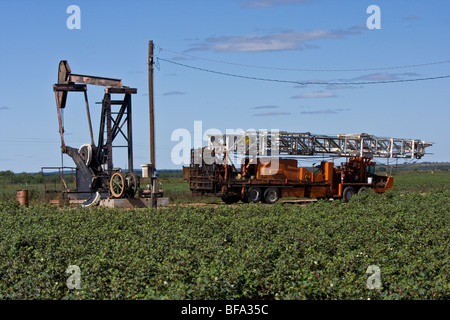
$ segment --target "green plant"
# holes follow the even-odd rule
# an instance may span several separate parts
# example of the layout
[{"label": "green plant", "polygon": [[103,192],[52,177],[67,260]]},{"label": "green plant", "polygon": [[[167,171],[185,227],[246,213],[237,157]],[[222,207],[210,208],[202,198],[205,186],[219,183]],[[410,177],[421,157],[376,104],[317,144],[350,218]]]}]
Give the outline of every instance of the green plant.
[{"label": "green plant", "polygon": [[[450,190],[436,189],[425,194],[410,192],[404,194],[394,191],[381,195],[369,193],[353,197],[349,203],[321,201],[307,206],[278,203],[274,205],[252,204],[191,207],[176,206],[167,208],[126,210],[98,208],[58,208],[49,204],[32,205],[28,208],[11,201],[0,201],[0,299],[369,299],[449,299],[449,234]],[[365,272],[371,264],[381,268],[381,289],[372,291],[366,287],[367,276]],[[81,271],[81,289],[68,289],[66,282],[69,276],[65,271],[69,265],[78,265]]]}]

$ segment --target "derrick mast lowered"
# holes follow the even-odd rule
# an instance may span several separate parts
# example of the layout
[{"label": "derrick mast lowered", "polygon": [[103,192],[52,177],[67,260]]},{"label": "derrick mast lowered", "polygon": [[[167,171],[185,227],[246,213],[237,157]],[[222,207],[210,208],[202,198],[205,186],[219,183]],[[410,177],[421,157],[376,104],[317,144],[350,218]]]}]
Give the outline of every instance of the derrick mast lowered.
[{"label": "derrick mast lowered", "polygon": [[[425,155],[425,149],[433,144],[416,139],[381,138],[366,133],[358,134],[341,134],[336,136],[316,135],[309,133],[271,132],[243,132],[238,134],[218,135],[209,135],[208,146],[200,149],[191,149],[191,165],[184,168],[184,178],[188,180],[191,191],[199,194],[219,196],[227,203],[242,202],[260,202],[273,203],[282,197],[335,198],[342,198],[348,201],[356,192],[363,192],[369,188],[381,194],[393,186],[393,177],[376,175],[374,157],[391,158],[419,159]],[[323,161],[314,170],[298,167],[296,157],[321,156],[344,157],[349,160],[336,167],[333,162]]]}]

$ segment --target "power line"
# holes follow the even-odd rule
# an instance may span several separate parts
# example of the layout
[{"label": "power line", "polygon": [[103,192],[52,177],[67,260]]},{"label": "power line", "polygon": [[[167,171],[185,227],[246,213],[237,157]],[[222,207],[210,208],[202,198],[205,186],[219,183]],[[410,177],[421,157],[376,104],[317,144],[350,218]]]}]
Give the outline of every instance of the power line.
[{"label": "power line", "polygon": [[379,84],[394,83],[409,82],[422,81],[442,79],[446,78],[450,78],[450,75],[423,78],[405,79],[389,80],[377,81],[355,82],[333,82],[311,81],[300,81],[277,79],[265,78],[249,76],[228,73],[207,69],[202,68],[188,65],[180,63],[170,60],[161,58],[156,59],[180,66],[200,71],[227,76],[252,80],[264,81],[273,82],[294,84],[301,85],[364,85]]},{"label": "power line", "polygon": [[385,67],[367,68],[343,69],[318,69],[296,68],[286,68],[263,66],[251,65],[231,62],[201,57],[196,56],[171,50],[159,47],[160,46],[154,45],[161,51],[165,51],[184,56],[196,59],[225,64],[238,66],[252,68],[265,69],[285,71],[291,71],[314,72],[351,72],[372,71],[391,70],[396,69],[400,69],[421,67],[442,64],[449,63],[450,60],[418,64]]}]

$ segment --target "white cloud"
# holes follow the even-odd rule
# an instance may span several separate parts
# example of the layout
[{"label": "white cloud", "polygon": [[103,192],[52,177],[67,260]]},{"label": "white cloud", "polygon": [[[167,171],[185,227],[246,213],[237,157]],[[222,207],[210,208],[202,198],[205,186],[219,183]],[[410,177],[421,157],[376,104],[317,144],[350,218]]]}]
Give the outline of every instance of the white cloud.
[{"label": "white cloud", "polygon": [[180,91],[170,91],[163,94],[165,96],[182,95],[185,95],[185,93]]},{"label": "white cloud", "polygon": [[294,86],[294,88],[300,88],[304,89],[310,86],[318,84],[325,84],[326,82],[325,80],[317,79],[311,79],[303,81],[306,84],[302,84]]},{"label": "white cloud", "polygon": [[[304,81],[305,84],[293,86],[297,88],[305,89],[312,86],[321,84],[325,85],[325,90],[335,90],[356,89],[363,88],[362,84],[357,83],[362,82],[392,81],[405,79],[409,77],[415,77],[420,76],[420,74],[412,72],[397,73],[383,72],[378,72],[376,73],[364,74],[360,76],[352,78],[344,78],[325,80],[316,79],[312,79]],[[300,98],[300,96],[295,96],[296,98]]]},{"label": "white cloud", "polygon": [[310,115],[327,114],[335,114],[339,112],[351,111],[350,110],[352,109],[346,108],[342,108],[338,109],[326,109],[311,111],[301,111],[300,114],[306,115]]},{"label": "white cloud", "polygon": [[421,18],[419,16],[415,15],[410,15],[403,17],[403,20],[409,21],[420,20]]},{"label": "white cloud", "polygon": [[406,73],[377,73],[367,74],[350,80],[361,80],[380,81],[387,81],[398,80],[407,77],[419,76],[419,74],[410,72]]},{"label": "white cloud", "polygon": [[346,85],[328,85],[326,88],[326,90],[339,90],[354,89],[361,88],[364,86]]},{"label": "white cloud", "polygon": [[293,96],[292,95],[291,99],[299,99],[318,98],[332,98],[336,97],[336,94],[332,92],[321,91],[317,91],[315,92],[307,92],[299,95]]},{"label": "white cloud", "polygon": [[285,112],[266,112],[262,113],[255,114],[252,116],[274,116],[287,115],[291,115],[291,113]]},{"label": "white cloud", "polygon": [[307,0],[241,0],[241,5],[242,7],[253,8],[261,8],[274,7],[282,5],[299,4],[307,4],[311,2]]},{"label": "white cloud", "polygon": [[279,106],[271,105],[267,105],[265,106],[261,106],[253,107],[253,109],[274,109],[279,108]]},{"label": "white cloud", "polygon": [[301,50],[312,47],[309,42],[322,39],[342,39],[349,35],[353,35],[361,33],[365,29],[361,26],[354,26],[343,30],[336,30],[328,31],[324,30],[304,31],[297,32],[293,31],[285,31],[272,34],[262,35],[225,36],[217,37],[210,37],[201,42],[195,43],[186,51],[205,51],[228,52],[249,52],[268,51],[291,50]]},{"label": "white cloud", "polygon": [[188,61],[195,60],[194,58],[186,56],[175,56],[170,59],[170,60],[175,61]]}]

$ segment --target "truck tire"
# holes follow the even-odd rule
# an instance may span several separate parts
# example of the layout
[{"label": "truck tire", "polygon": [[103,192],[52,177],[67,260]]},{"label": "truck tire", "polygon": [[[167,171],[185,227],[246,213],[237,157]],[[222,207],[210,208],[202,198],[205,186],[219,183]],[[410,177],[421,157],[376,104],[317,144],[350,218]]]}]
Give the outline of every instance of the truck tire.
[{"label": "truck tire", "polygon": [[345,202],[348,202],[355,194],[356,193],[354,188],[350,186],[349,186],[345,188],[343,192],[342,197]]},{"label": "truck tire", "polygon": [[247,194],[246,194],[248,202],[251,202],[256,203],[260,201],[262,197],[261,191],[260,188],[256,187],[251,187],[247,192]]},{"label": "truck tire", "polygon": [[278,201],[280,197],[280,193],[278,189],[276,188],[268,188],[264,193],[264,202],[270,204],[272,204]]},{"label": "truck tire", "polygon": [[358,195],[366,193],[370,191],[371,189],[368,187],[365,186],[361,187],[358,191]]}]

